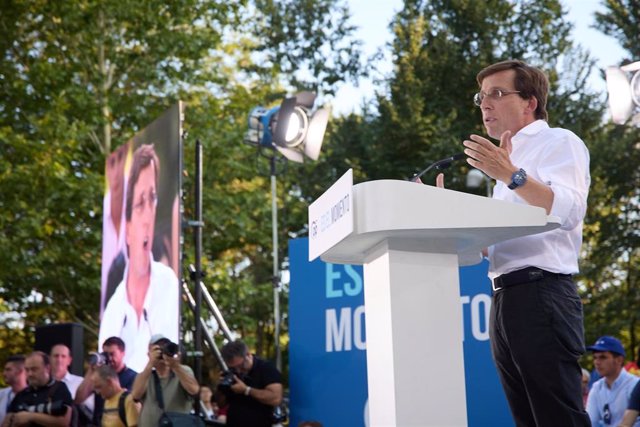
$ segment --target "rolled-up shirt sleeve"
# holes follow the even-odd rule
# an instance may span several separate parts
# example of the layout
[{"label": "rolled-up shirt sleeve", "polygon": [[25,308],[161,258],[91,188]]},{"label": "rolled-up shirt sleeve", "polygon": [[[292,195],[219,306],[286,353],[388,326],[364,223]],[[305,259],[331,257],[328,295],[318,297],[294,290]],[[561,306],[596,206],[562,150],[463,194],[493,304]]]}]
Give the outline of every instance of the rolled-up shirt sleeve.
[{"label": "rolled-up shirt sleeve", "polygon": [[562,134],[561,140],[554,144],[549,144],[543,155],[538,172],[541,180],[553,190],[554,198],[550,214],[559,217],[561,221],[561,229],[570,230],[581,224],[586,212],[588,192],[590,183],[589,164],[589,153],[582,141],[570,132]]}]

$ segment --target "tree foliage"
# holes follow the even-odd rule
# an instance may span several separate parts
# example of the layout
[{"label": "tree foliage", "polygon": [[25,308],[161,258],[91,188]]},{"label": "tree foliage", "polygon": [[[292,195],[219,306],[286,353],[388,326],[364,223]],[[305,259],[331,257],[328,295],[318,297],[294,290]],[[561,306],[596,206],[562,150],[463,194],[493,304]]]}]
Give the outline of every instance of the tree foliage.
[{"label": "tree foliage", "polygon": [[[608,124],[601,138],[596,138],[591,146],[592,174],[593,182],[590,195],[588,216],[586,220],[585,245],[585,322],[587,326],[587,339],[591,341],[604,334],[619,336],[627,346],[629,358],[636,359],[640,356],[637,351],[640,338],[638,311],[640,304],[640,278],[638,273],[640,262],[640,171],[637,166],[640,159],[640,139],[637,127],[630,125],[618,125]],[[638,30],[640,19],[640,1],[609,0],[604,2],[604,11],[596,13],[596,27],[604,33],[617,39],[630,56],[623,59],[623,63],[640,59],[640,37]]]},{"label": "tree foliage", "polygon": [[[88,345],[94,346],[97,333],[104,156],[179,99],[186,101],[184,195],[184,219],[194,219],[194,148],[197,138],[204,144],[204,279],[232,329],[239,332],[260,355],[273,356],[271,203],[268,160],[243,141],[248,112],[256,105],[274,106],[287,93],[309,88],[329,95],[345,80],[357,81],[363,70],[359,41],[355,40],[346,3],[336,0],[272,0],[204,2],[198,0],[133,2],[6,0],[0,15],[0,183],[0,300],[0,315],[7,326],[0,335],[0,355],[28,348],[35,324],[69,320],[86,325]],[[350,167],[357,181],[384,178],[406,178],[431,162],[462,150],[461,141],[473,133],[483,133],[480,114],[471,101],[477,89],[475,74],[486,65],[506,58],[520,58],[544,69],[551,79],[550,124],[569,128],[582,137],[592,151],[592,185],[586,231],[584,271],[580,279],[584,289],[587,336],[619,332],[636,344],[638,285],[638,130],[616,126],[602,126],[602,100],[585,85],[594,60],[573,42],[560,0],[522,1],[407,0],[391,22],[393,71],[384,81],[374,103],[358,113],[330,121],[320,161],[299,166],[278,162],[277,194],[281,267],[286,268],[287,238],[304,233],[307,206]],[[596,21],[600,29],[621,39],[633,57],[638,57],[638,9],[636,1],[608,1]],[[447,172],[447,187],[463,190],[467,166],[460,163]],[[184,228],[183,268],[193,261],[192,229]],[[286,344],[286,285],[281,307],[285,319],[282,343]]]},{"label": "tree foliage", "polygon": [[[12,327],[1,335],[3,352],[26,351],[36,324],[70,320],[85,325],[87,346],[95,346],[98,321],[103,173],[105,156],[179,99],[187,102],[184,193],[185,219],[193,219],[193,149],[196,138],[205,144],[205,237],[204,262],[211,291],[233,329],[242,333],[259,352],[270,356],[272,337],[270,251],[270,206],[267,177],[257,172],[255,149],[241,143],[250,108],[282,97],[291,81],[277,65],[264,66],[258,54],[277,59],[279,45],[267,29],[269,12],[256,2],[155,1],[106,3],[98,0],[66,2],[26,1],[4,1],[0,18],[0,153],[0,242],[5,250],[0,257],[0,314]],[[334,1],[322,1],[322,8],[312,13],[315,1],[297,9],[308,10],[304,23],[316,28],[330,18],[344,26],[346,9]],[[323,66],[324,77],[316,79],[316,87],[333,88],[342,76],[352,78],[358,69],[343,56],[343,62]],[[352,32],[346,26],[340,36],[327,32],[315,38],[313,47],[334,46]],[[315,53],[296,45],[305,41],[299,37],[288,44],[297,49],[297,64],[312,64]],[[189,229],[185,229],[184,266],[192,261],[193,245]],[[274,13],[283,13],[285,2],[270,2]],[[349,53],[358,58],[357,43],[347,43]],[[250,267],[240,272],[236,264],[249,259]],[[278,194],[281,207],[286,196],[282,186]]]}]

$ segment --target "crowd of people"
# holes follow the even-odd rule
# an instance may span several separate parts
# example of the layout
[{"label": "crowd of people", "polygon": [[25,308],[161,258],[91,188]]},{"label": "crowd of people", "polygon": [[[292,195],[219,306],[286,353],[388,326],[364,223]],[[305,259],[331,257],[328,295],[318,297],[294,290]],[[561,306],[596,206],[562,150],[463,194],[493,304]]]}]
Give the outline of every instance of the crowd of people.
[{"label": "crowd of people", "polygon": [[224,374],[216,389],[198,383],[191,368],[181,362],[180,347],[162,334],[154,334],[148,342],[148,361],[142,372],[135,372],[124,364],[126,351],[125,344],[119,337],[110,337],[102,345],[103,352],[88,363],[84,377],[71,374],[68,370],[72,360],[69,348],[63,344],[54,345],[49,354],[37,350],[27,355],[14,355],[5,360],[4,381],[7,387],[0,390],[0,427],[38,426],[56,426],[153,427],[161,425],[162,420],[179,414],[202,424],[235,426],[273,427],[273,409],[282,403],[283,394],[281,374],[271,363],[250,353],[245,343],[239,340],[228,343],[220,350],[230,370]]}]

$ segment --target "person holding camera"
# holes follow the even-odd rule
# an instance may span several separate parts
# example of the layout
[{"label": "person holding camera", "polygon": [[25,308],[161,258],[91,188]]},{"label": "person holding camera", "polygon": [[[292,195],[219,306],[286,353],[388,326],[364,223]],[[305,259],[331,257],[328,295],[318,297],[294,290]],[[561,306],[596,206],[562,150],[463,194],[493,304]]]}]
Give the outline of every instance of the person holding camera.
[{"label": "person holding camera", "polygon": [[116,336],[112,336],[105,340],[102,347],[103,353],[92,353],[89,358],[89,366],[86,372],[83,380],[76,392],[75,399],[75,404],[83,403],[92,393],[95,397],[95,403],[91,425],[100,425],[104,407],[104,399],[99,395],[94,392],[95,386],[93,379],[93,374],[98,366],[107,365],[111,366],[116,372],[121,386],[127,390],[131,390],[137,373],[133,370],[127,367],[125,363],[125,344],[123,340]]},{"label": "person holding camera", "polygon": [[283,396],[282,375],[273,364],[254,355],[249,353],[247,345],[241,339],[228,343],[222,347],[221,352],[223,358],[230,371],[223,374],[218,387],[226,394],[229,405],[227,416],[227,425],[231,427],[272,427],[274,407],[281,404]]},{"label": "person holding camera", "polygon": [[28,426],[32,427],[43,426],[69,426],[72,415],[71,407],[73,403],[70,392],[65,384],[52,378],[50,368],[49,356],[45,352],[36,351],[26,356],[25,365],[28,387],[17,394],[7,409],[7,414],[1,427],[13,427]]},{"label": "person holding camera", "polygon": [[[189,414],[193,406],[193,397],[197,396],[200,387],[190,367],[180,363],[180,355],[178,345],[174,343],[163,335],[155,334],[150,339],[147,365],[143,371],[139,373],[135,380],[131,394],[134,400],[143,402],[138,425],[142,427],[153,427],[157,426],[162,415],[166,412]],[[158,387],[162,395],[162,399],[164,403],[164,409],[160,407],[157,393]]]}]

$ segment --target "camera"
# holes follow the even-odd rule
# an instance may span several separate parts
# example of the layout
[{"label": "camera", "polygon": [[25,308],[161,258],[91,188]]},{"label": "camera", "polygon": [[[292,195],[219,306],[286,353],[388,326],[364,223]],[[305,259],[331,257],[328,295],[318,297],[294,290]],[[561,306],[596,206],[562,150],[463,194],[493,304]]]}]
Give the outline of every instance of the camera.
[{"label": "camera", "polygon": [[167,342],[161,346],[161,350],[163,354],[168,356],[169,357],[176,357],[179,351],[179,345],[170,341]]},{"label": "camera", "polygon": [[288,419],[288,407],[283,404],[276,406],[273,408],[272,417],[272,421],[274,424],[285,423]]},{"label": "camera", "polygon": [[223,376],[219,384],[219,386],[224,387],[229,387],[235,383],[236,381],[234,377],[234,373],[232,371],[228,370],[223,373]]},{"label": "camera", "polygon": [[32,405],[25,405],[23,404],[18,406],[17,412],[22,412],[39,413],[51,415],[56,416],[64,415],[67,410],[67,406],[61,401],[54,401]]},{"label": "camera", "polygon": [[90,365],[95,366],[99,366],[109,364],[111,359],[110,358],[109,354],[105,352],[91,352],[88,356],[87,361]]}]

